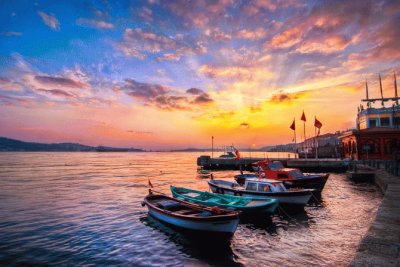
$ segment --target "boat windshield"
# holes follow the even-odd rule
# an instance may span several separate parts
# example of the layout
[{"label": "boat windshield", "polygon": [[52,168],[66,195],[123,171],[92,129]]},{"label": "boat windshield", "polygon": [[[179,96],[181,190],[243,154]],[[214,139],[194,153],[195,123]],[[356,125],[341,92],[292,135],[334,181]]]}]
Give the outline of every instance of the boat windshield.
[{"label": "boat windshield", "polygon": [[277,161],[278,162],[274,162],[269,165],[269,167],[271,170],[282,169],[284,168],[283,164],[281,162]]},{"label": "boat windshield", "polygon": [[269,184],[263,183],[259,183],[258,186],[258,191],[263,192],[269,192],[271,191],[268,185]]},{"label": "boat windshield", "polygon": [[292,177],[302,177],[303,175],[303,173],[299,170],[295,169],[297,170],[292,170],[289,172]]},{"label": "boat windshield", "polygon": [[270,185],[273,192],[285,192],[286,190],[286,189],[283,184],[284,183],[271,183]]},{"label": "boat windshield", "polygon": [[257,191],[257,183],[252,182],[248,182],[247,185],[246,190],[253,191]]}]

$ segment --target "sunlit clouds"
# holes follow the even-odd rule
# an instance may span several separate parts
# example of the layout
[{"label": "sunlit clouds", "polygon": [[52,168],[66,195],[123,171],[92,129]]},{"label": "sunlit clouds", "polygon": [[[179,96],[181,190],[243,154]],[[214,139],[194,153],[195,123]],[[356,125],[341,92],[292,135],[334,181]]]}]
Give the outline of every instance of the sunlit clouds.
[{"label": "sunlit clouds", "polygon": [[[163,149],[193,147],[209,147],[211,135],[220,146],[234,143],[237,147],[248,147],[252,144],[267,145],[292,142],[292,133],[289,128],[294,116],[298,121],[303,110],[310,119],[316,116],[323,122],[322,134],[353,127],[357,109],[364,94],[365,79],[370,83],[370,95],[378,95],[377,77],[380,72],[383,79],[384,95],[393,95],[393,72],[400,74],[400,3],[396,1],[327,1],[313,2],[296,0],[286,1],[234,1],[233,0],[176,1],[123,1],[86,4],[79,2],[52,3],[44,1],[28,3],[2,3],[0,11],[0,112],[5,115],[0,117],[0,135],[32,141],[55,142],[79,142],[84,144]],[[311,123],[306,130],[311,134],[313,130]]]}]

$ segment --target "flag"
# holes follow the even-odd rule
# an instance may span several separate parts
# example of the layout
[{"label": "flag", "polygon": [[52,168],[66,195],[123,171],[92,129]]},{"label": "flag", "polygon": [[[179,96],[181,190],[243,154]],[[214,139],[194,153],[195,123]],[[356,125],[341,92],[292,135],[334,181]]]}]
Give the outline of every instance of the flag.
[{"label": "flag", "polygon": [[317,119],[316,118],[315,116],[315,120],[314,125],[317,129],[318,127],[318,132],[317,136],[321,135],[320,134],[320,128],[322,127],[322,123]]},{"label": "flag", "polygon": [[306,117],[304,111],[303,112],[301,118],[302,121],[306,122]]},{"label": "flag", "polygon": [[294,118],[292,125],[291,123],[290,129],[295,130],[295,120]]},{"label": "flag", "polygon": [[237,159],[240,159],[240,154],[238,150],[236,148],[235,150],[235,154]]},{"label": "flag", "polygon": [[148,186],[152,188],[153,188],[153,186],[149,178],[148,181]]},{"label": "flag", "polygon": [[315,117],[315,121],[314,126],[319,129],[322,127],[322,123],[317,119]]}]

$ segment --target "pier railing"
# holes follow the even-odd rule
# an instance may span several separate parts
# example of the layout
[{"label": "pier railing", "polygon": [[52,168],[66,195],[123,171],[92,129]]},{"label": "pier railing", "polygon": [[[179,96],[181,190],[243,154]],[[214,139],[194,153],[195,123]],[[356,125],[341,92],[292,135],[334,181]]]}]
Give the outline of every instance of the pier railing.
[{"label": "pier railing", "polygon": [[361,160],[357,162],[360,164],[362,164],[376,169],[380,169],[384,170],[389,173],[396,176],[400,176],[400,161],[398,160]]}]

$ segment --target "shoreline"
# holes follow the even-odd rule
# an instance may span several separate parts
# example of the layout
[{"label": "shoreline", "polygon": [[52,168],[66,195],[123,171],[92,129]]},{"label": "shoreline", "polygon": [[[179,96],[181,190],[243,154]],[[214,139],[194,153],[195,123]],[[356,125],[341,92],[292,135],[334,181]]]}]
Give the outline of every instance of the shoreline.
[{"label": "shoreline", "polygon": [[382,170],[374,170],[375,174],[375,184],[383,194],[381,203],[376,213],[376,217],[365,235],[360,242],[355,256],[349,266],[400,266],[400,206],[397,204],[400,203],[400,178],[389,174]]}]

